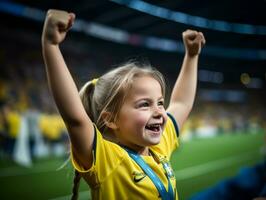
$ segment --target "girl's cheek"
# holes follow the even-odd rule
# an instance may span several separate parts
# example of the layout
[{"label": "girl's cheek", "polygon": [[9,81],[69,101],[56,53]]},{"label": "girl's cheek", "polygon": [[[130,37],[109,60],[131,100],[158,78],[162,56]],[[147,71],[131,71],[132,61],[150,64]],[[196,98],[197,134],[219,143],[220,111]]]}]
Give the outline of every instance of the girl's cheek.
[{"label": "girl's cheek", "polygon": [[147,114],[141,113],[143,114],[139,114],[137,118],[136,123],[140,126],[146,125],[149,119],[149,115]]}]

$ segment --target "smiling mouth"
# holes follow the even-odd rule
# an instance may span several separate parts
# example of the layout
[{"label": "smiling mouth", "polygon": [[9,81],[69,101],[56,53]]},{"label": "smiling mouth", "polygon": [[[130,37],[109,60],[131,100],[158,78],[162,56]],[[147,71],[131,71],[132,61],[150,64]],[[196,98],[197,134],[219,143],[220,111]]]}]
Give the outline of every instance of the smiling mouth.
[{"label": "smiling mouth", "polygon": [[150,131],[155,132],[157,133],[161,131],[161,125],[159,124],[153,124],[145,126],[145,130],[146,129]]}]

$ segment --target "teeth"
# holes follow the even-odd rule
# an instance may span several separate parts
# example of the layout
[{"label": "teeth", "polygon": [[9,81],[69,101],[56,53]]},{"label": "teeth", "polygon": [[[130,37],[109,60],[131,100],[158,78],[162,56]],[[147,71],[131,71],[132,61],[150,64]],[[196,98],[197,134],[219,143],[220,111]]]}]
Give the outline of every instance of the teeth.
[{"label": "teeth", "polygon": [[150,128],[159,128],[161,126],[158,124],[152,124],[147,126]]},{"label": "teeth", "polygon": [[160,124],[150,124],[152,125],[148,125],[145,127],[154,131],[159,131],[160,129]]}]

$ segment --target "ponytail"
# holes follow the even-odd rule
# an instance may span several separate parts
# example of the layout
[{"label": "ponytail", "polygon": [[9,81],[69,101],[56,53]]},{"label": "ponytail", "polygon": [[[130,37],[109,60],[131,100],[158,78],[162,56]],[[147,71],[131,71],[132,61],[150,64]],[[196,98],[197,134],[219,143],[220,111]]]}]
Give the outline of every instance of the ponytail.
[{"label": "ponytail", "polygon": [[73,183],[72,194],[71,200],[77,200],[78,198],[78,193],[80,182],[81,176],[80,174],[76,169],[75,172]]},{"label": "ponytail", "polygon": [[79,94],[83,105],[87,114],[93,122],[96,122],[97,118],[96,110],[93,99],[93,96],[95,88],[95,84],[92,79],[92,81],[89,81],[80,89]]}]

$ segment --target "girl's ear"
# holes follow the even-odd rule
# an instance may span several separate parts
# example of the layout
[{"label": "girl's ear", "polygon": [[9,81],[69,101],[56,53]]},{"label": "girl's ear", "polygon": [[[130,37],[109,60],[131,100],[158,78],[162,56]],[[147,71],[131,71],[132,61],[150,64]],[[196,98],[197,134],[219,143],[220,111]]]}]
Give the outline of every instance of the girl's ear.
[{"label": "girl's ear", "polygon": [[107,112],[103,112],[102,115],[103,120],[106,126],[111,129],[114,130],[118,129],[118,127],[115,122],[111,121],[111,113],[106,111]]}]

